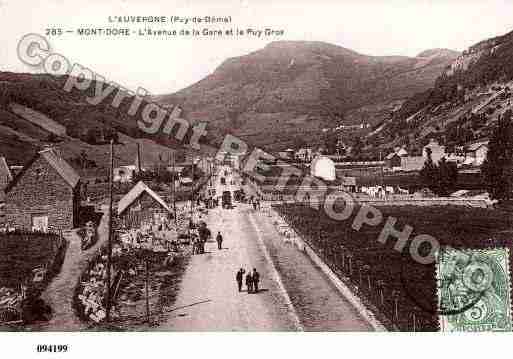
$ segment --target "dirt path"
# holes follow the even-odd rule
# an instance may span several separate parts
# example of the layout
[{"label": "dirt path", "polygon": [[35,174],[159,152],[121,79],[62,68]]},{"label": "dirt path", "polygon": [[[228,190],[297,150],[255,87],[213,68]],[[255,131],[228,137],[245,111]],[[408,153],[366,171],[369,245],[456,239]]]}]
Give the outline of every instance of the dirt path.
[{"label": "dirt path", "polygon": [[[36,330],[51,331],[76,331],[86,329],[86,323],[81,322],[79,318],[75,315],[73,307],[73,298],[74,290],[81,273],[85,270],[88,260],[94,256],[97,250],[107,241],[108,223],[108,216],[104,215],[101,220],[98,230],[99,234],[99,238],[97,243],[86,251],[81,251],[81,240],[75,232],[69,234],[65,236],[69,243],[65,258],[60,272],[51,282],[43,293],[41,297],[52,309],[52,316],[51,320],[45,323],[38,324],[32,329]],[[102,208],[103,213],[107,213],[107,208]]]}]

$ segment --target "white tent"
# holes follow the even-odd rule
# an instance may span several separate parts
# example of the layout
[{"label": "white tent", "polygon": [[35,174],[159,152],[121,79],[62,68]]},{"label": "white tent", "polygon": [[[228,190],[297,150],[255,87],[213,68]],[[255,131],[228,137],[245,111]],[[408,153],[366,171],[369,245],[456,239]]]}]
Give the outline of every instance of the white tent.
[{"label": "white tent", "polygon": [[324,180],[329,181],[334,181],[336,178],[335,163],[331,159],[326,156],[319,156],[315,157],[311,164],[311,176],[318,177]]}]

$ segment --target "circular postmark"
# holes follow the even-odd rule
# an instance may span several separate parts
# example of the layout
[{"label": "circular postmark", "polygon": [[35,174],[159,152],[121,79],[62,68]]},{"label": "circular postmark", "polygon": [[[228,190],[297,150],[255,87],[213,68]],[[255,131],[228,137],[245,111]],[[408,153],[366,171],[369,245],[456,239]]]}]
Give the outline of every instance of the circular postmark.
[{"label": "circular postmark", "polygon": [[[412,270],[403,262],[401,268],[400,279],[405,295],[409,299],[419,308],[423,311],[433,315],[448,316],[461,314],[474,308],[481,300],[485,292],[491,285],[493,278],[493,273],[487,263],[475,261],[470,257],[462,257],[456,256],[450,258],[448,262],[444,262],[445,266],[442,272],[438,271],[438,278],[433,277],[434,282],[436,283],[435,290],[432,294],[436,297],[438,293],[438,305],[435,304],[436,300],[432,296],[426,295],[426,291],[421,291],[409,282],[407,273]],[[431,269],[422,267],[427,271]],[[432,276],[436,276],[435,272]]]},{"label": "circular postmark", "polygon": [[401,282],[406,296],[421,310],[430,314],[438,316],[440,325],[442,331],[507,331],[512,329],[511,312],[508,250],[503,248],[469,249],[454,249],[447,246],[438,253],[436,266],[417,268],[409,262],[403,262],[401,273]]}]

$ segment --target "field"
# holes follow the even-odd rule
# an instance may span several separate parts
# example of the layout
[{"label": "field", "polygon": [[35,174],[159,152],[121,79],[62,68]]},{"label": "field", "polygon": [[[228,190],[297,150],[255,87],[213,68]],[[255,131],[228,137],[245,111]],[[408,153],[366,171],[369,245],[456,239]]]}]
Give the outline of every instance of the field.
[{"label": "field", "polygon": [[8,234],[0,235],[0,258],[3,258],[0,262],[0,287],[5,286],[14,288],[18,287],[20,283],[24,283],[31,280],[33,269],[46,264],[50,273],[55,258],[59,250],[61,242],[57,235],[49,234],[33,234],[27,233],[25,234]]},{"label": "field", "polygon": [[[401,254],[392,248],[397,241],[391,236],[384,245],[377,241],[383,225],[373,227],[365,225],[358,231],[353,230],[351,226],[357,210],[355,209],[351,218],[342,222],[335,221],[313,209],[297,204],[276,205],[277,210],[290,225],[294,227],[297,231],[339,276],[348,278],[361,297],[375,308],[378,316],[390,329],[405,331],[439,331],[437,307],[435,264],[425,265],[416,262],[410,257],[408,249],[412,240],[409,240]],[[399,219],[394,227],[400,230],[407,224],[414,228],[411,238],[418,234],[428,234],[437,238],[442,246],[450,245],[455,248],[474,248],[505,247],[512,248],[513,221],[510,214],[498,210],[461,208],[448,206],[423,208],[405,206],[403,207],[380,207],[384,217],[392,216]]]},{"label": "field", "polygon": [[[425,188],[417,172],[393,173],[387,173],[381,174],[381,171],[374,168],[369,169],[357,168],[346,168],[342,170],[337,168],[337,180],[330,184],[335,185],[340,184],[339,177],[355,177],[357,186],[370,186],[381,185],[399,187],[413,191]],[[485,186],[482,176],[478,173],[459,173],[456,185],[457,189],[474,190],[482,190]],[[265,180],[260,184],[264,186],[271,186],[277,184],[283,172],[284,167],[280,166],[270,166],[269,171],[260,173],[265,176]],[[292,193],[299,184],[303,181],[303,177],[291,176],[283,193]],[[299,168],[305,177],[310,174],[309,169]]]}]

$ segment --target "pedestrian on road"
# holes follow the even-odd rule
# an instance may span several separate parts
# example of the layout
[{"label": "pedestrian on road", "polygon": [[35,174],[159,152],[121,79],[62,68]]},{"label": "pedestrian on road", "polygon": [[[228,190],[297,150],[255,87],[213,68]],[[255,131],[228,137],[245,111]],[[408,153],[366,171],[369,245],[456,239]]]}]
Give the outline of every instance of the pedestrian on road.
[{"label": "pedestrian on road", "polygon": [[217,235],[216,240],[218,245],[218,249],[221,250],[222,248],[222,246],[223,238],[220,232],[220,230]]},{"label": "pedestrian on road", "polygon": [[192,247],[192,255],[193,255],[197,254],[198,250],[197,241],[193,234],[191,239]]},{"label": "pedestrian on road", "polygon": [[260,277],[259,271],[258,273],[255,267],[253,270],[252,280],[253,278],[253,287],[254,293],[258,293],[259,289],[259,285]]},{"label": "pedestrian on road", "polygon": [[246,271],[242,268],[240,268],[236,275],[236,280],[238,287],[238,291],[240,292],[242,291],[243,279],[245,272]]},{"label": "pedestrian on road", "polygon": [[252,272],[248,272],[248,274],[246,276],[246,281],[247,291],[248,293],[252,293],[253,291],[253,279],[251,273]]}]

